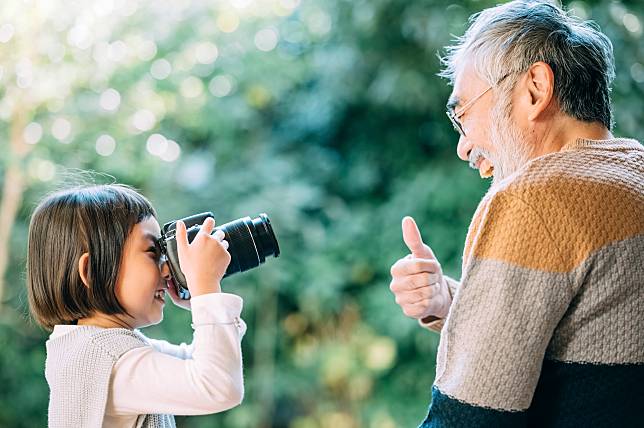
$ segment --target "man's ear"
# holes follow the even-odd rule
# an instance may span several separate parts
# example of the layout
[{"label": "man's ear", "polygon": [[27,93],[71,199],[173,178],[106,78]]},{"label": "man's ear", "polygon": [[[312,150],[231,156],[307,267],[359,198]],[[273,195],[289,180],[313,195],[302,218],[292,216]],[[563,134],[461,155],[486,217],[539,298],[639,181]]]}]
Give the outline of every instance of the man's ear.
[{"label": "man's ear", "polygon": [[529,94],[529,102],[527,119],[533,121],[535,120],[547,109],[551,102],[554,94],[554,74],[552,69],[547,63],[539,61],[535,63],[528,69],[527,76],[527,87]]},{"label": "man's ear", "polygon": [[88,278],[89,266],[89,253],[85,252],[87,253],[83,253],[79,259],[78,266],[80,277],[84,285],[89,288],[90,286]]}]

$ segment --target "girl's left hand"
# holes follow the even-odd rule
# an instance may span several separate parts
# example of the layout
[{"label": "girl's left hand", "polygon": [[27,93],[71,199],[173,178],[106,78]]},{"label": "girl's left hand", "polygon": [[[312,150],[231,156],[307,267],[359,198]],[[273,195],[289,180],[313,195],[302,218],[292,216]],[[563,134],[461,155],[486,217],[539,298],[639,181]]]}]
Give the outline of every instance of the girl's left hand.
[{"label": "girl's left hand", "polygon": [[169,294],[174,304],[182,308],[191,311],[191,303],[190,299],[186,300],[180,298],[177,291],[176,287],[173,281],[169,281],[168,285],[167,294]]}]

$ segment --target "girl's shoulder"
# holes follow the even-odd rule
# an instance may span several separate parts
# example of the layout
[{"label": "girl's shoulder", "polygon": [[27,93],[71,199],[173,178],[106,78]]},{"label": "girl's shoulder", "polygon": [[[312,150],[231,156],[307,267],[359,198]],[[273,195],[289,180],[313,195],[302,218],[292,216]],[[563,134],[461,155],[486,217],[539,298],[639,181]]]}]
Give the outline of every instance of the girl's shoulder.
[{"label": "girl's shoulder", "polygon": [[48,352],[64,351],[67,354],[71,353],[76,354],[91,354],[95,355],[98,352],[107,355],[116,360],[123,354],[132,349],[143,346],[149,346],[145,336],[138,332],[122,328],[103,328],[92,326],[56,326],[49,339],[46,344]]}]

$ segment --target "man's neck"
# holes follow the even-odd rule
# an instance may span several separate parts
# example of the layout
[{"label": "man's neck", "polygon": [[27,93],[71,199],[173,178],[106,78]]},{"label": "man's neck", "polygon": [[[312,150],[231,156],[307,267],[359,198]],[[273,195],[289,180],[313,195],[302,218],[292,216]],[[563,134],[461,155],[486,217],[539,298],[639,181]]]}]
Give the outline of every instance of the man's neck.
[{"label": "man's neck", "polygon": [[560,151],[566,145],[580,139],[601,140],[614,138],[612,134],[603,124],[596,122],[584,122],[567,117],[545,125],[546,127],[540,140],[536,142],[533,157],[537,157]]}]

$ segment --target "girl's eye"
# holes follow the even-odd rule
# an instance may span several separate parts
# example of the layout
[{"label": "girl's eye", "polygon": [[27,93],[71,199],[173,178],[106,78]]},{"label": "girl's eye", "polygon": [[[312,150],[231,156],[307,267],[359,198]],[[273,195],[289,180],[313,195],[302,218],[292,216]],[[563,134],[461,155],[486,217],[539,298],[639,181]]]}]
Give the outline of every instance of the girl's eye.
[{"label": "girl's eye", "polygon": [[153,258],[156,263],[161,264],[166,261],[166,255],[162,254],[159,248],[160,247],[155,246],[147,249],[147,252],[152,254]]}]

